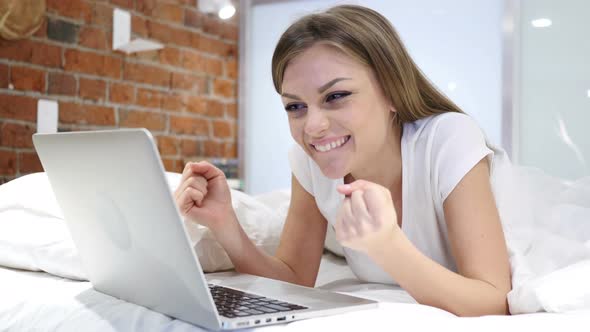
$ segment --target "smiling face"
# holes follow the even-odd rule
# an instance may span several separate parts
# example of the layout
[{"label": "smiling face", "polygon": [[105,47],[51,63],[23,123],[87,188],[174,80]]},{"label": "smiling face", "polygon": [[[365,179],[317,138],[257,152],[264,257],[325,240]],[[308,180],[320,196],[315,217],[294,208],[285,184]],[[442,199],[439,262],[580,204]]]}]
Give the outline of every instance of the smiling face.
[{"label": "smiling face", "polygon": [[286,67],[282,84],[282,100],[288,115],[291,133],[294,139],[318,165],[325,176],[335,179],[351,174],[357,179],[356,173],[365,173],[364,169],[385,161],[392,151],[391,144],[395,142],[395,135],[391,119],[394,109],[384,96],[370,68],[358,62],[333,46],[319,43],[312,46],[294,58]]}]

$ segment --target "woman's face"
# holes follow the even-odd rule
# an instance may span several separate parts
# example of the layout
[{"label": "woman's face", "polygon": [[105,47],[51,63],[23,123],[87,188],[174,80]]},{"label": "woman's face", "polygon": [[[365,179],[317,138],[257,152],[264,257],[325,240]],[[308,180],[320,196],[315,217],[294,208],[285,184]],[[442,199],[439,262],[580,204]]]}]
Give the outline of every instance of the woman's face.
[{"label": "woman's face", "polygon": [[318,165],[325,176],[333,179],[342,178],[348,174],[359,172],[381,161],[382,153],[390,142],[392,129],[391,120],[393,108],[386,100],[371,70],[336,48],[325,44],[316,44],[290,61],[284,73],[282,88],[282,100],[287,112],[292,136],[295,140]]}]

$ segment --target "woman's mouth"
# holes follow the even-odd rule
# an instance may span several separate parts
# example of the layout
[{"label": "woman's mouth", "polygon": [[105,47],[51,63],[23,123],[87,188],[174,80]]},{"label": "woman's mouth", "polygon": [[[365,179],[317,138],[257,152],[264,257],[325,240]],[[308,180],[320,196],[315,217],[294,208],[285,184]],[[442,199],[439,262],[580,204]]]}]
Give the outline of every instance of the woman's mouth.
[{"label": "woman's mouth", "polygon": [[328,152],[339,148],[348,142],[351,137],[352,136],[348,135],[346,136],[341,138],[325,144],[317,144],[319,145],[310,144],[314,149],[315,151],[322,152]]}]

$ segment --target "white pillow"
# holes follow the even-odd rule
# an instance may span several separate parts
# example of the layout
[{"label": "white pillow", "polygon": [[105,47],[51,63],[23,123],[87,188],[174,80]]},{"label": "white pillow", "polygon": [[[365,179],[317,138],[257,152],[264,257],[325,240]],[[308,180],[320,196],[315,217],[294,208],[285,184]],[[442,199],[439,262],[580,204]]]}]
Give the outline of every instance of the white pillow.
[{"label": "white pillow", "polygon": [[[34,173],[13,180],[0,186],[0,265],[5,266],[36,271],[40,270],[60,276],[75,279],[86,280],[79,259],[64,222],[62,214],[45,173]],[[284,191],[266,194],[258,198],[249,196],[241,192],[232,190],[232,203],[242,227],[255,244],[270,254],[274,254],[279,243],[280,236],[289,205],[289,194]],[[190,223],[187,227],[191,240],[204,271],[209,272],[231,269],[233,266],[227,255],[206,227]],[[180,174],[167,172],[166,176],[171,190],[175,190],[180,179]]]}]

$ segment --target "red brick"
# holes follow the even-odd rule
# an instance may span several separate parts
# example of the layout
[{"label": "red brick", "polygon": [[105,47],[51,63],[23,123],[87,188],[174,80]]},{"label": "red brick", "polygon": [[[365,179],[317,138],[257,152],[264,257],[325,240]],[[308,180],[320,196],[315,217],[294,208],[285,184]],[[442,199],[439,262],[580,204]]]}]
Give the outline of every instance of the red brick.
[{"label": "red brick", "polygon": [[235,43],[225,43],[225,45],[226,51],[225,49],[226,54],[223,56],[232,57],[237,57],[238,54],[237,49],[237,44]]},{"label": "red brick", "polygon": [[209,157],[224,157],[225,153],[224,148],[224,144],[221,142],[219,142],[211,140],[207,140],[205,141],[204,142],[204,156]]},{"label": "red brick", "polygon": [[122,62],[120,58],[118,58],[110,56],[105,56],[104,59],[103,70],[104,74],[102,75],[114,78],[119,78],[121,77],[122,67]]},{"label": "red brick", "polygon": [[17,156],[16,152],[12,151],[6,151],[0,150],[0,175],[16,175],[17,163]]},{"label": "red brick", "polygon": [[91,20],[93,9],[91,5],[87,2],[82,0],[70,0],[66,1],[62,0],[47,0],[46,4],[48,12],[54,13],[77,20],[81,20],[86,22],[90,22]]},{"label": "red brick", "polygon": [[223,70],[223,63],[220,59],[210,58],[206,58],[205,61],[204,71],[209,74],[213,76],[222,76]]},{"label": "red brick", "polygon": [[227,77],[233,79],[237,79],[238,73],[238,67],[236,59],[228,59],[224,64],[225,70],[224,70],[226,78]]},{"label": "red brick", "polygon": [[155,66],[150,66],[141,64],[129,63],[125,63],[125,71],[124,75],[126,80],[136,81],[136,82],[162,86],[167,87],[170,85],[170,72],[164,69],[159,68]]},{"label": "red brick", "polygon": [[191,44],[190,47],[197,50],[199,49],[201,36],[199,33],[191,33],[190,38],[192,39],[190,40]]},{"label": "red brick", "polygon": [[162,104],[162,95],[159,91],[141,88],[138,88],[137,93],[137,100],[136,104],[146,107],[153,108],[160,108]]},{"label": "red brick", "polygon": [[187,106],[186,110],[191,113],[201,114],[205,115],[207,110],[207,101],[201,97],[192,95],[187,97]]},{"label": "red brick", "polygon": [[38,65],[56,68],[62,68],[62,48],[57,46],[41,43],[34,43],[31,56],[31,62]]},{"label": "red brick", "polygon": [[202,26],[203,16],[205,15],[201,14],[198,10],[192,9],[187,9],[189,8],[185,9],[184,25],[191,28],[200,29]]},{"label": "red brick", "polygon": [[19,90],[32,91],[45,92],[45,88],[46,84],[45,79],[45,72],[37,69],[25,67],[16,67],[12,66],[11,69],[11,82],[15,89]]},{"label": "red brick", "polygon": [[162,158],[162,160],[164,167],[166,171],[171,172],[182,173],[184,166],[182,160],[165,158]]},{"label": "red brick", "polygon": [[157,142],[158,149],[161,155],[177,155],[179,150],[179,140],[173,137],[167,136],[160,136],[156,138]]},{"label": "red brick", "polygon": [[225,105],[225,116],[231,119],[237,119],[238,117],[238,108],[236,103],[230,103]]},{"label": "red brick", "polygon": [[185,110],[186,106],[186,101],[188,97],[182,94],[167,94],[169,95],[164,95],[162,101],[162,108],[168,110],[176,112],[181,112]]},{"label": "red brick", "polygon": [[59,122],[66,124],[94,125],[111,126],[115,126],[115,118],[114,109],[110,107],[77,104],[66,102],[59,102]]},{"label": "red brick", "polygon": [[23,96],[7,95],[0,94],[0,118],[7,118],[17,120],[22,120],[26,121],[35,122],[36,120],[37,108],[37,99]]},{"label": "red brick", "polygon": [[1,64],[0,65],[0,88],[7,88],[9,83],[9,68],[7,65]]},{"label": "red brick", "polygon": [[203,58],[199,53],[190,51],[182,51],[182,67],[195,72],[201,72],[205,70],[206,63],[206,59]]},{"label": "red brick", "polygon": [[235,55],[235,51],[232,49],[231,45],[220,40],[215,39],[204,36],[201,35],[199,41],[198,49],[207,53],[219,55],[223,57],[228,56]]},{"label": "red brick", "polygon": [[114,83],[110,83],[109,96],[109,100],[114,103],[129,104],[135,103],[135,87],[130,84],[118,83],[112,82]]},{"label": "red brick", "polygon": [[114,11],[113,7],[106,3],[95,2],[93,10],[92,18],[91,20],[92,24],[104,27],[108,29],[112,29],[113,21],[113,11]]},{"label": "red brick", "polygon": [[80,85],[79,86],[79,96],[84,99],[90,99],[96,101],[102,101],[106,99],[106,85],[105,81],[84,78],[80,78],[79,81]]},{"label": "red brick", "polygon": [[137,111],[127,110],[119,110],[119,123],[120,127],[143,128],[150,130],[161,131],[165,130],[166,126],[166,115],[158,113]]},{"label": "red brick", "polygon": [[205,115],[212,117],[216,117],[218,118],[223,117],[224,113],[224,104],[216,100],[208,100],[207,102]]},{"label": "red brick", "polygon": [[38,156],[36,152],[20,152],[19,155],[19,172],[21,175],[26,174],[37,172],[42,172],[44,170]]},{"label": "red brick", "polygon": [[185,157],[197,156],[201,155],[201,151],[200,144],[198,141],[191,139],[182,139],[181,144],[181,155]]},{"label": "red brick", "polygon": [[231,98],[236,96],[235,91],[235,89],[233,81],[222,79],[215,79],[213,83],[213,89],[214,95],[219,96],[221,96],[227,98]]},{"label": "red brick", "polygon": [[132,33],[136,34],[142,37],[148,37],[149,32],[148,29],[146,19],[136,15],[132,15]]},{"label": "red brick", "polygon": [[203,119],[188,117],[174,116],[170,116],[170,131],[179,134],[185,134],[201,136],[209,136],[209,128],[208,121]]},{"label": "red brick", "polygon": [[100,76],[107,76],[113,78],[121,78],[121,67],[122,61],[118,58],[110,56],[106,56],[90,52],[68,49],[65,53],[65,69],[68,71],[72,71],[85,73]]},{"label": "red brick", "polygon": [[147,25],[149,33],[149,37],[158,40],[164,41],[168,44],[190,47],[192,46],[192,39],[193,33],[185,29],[173,27],[169,25],[156,22],[152,21],[148,21]]},{"label": "red brick", "polygon": [[204,16],[202,19],[202,31],[208,34],[219,36],[221,35],[223,26],[221,22],[214,16]]},{"label": "red brick", "polygon": [[226,142],[223,147],[224,153],[224,158],[237,158],[237,144]]},{"label": "red brick", "polygon": [[153,20],[149,20],[145,23],[147,24],[148,36],[153,39],[158,40],[166,41],[167,44],[171,42],[172,36],[174,32],[172,27],[168,25],[152,21]]},{"label": "red brick", "polygon": [[183,9],[179,6],[175,4],[169,3],[164,3],[158,2],[152,12],[152,16],[156,18],[164,20],[182,24],[184,21],[184,16]]},{"label": "red brick", "polygon": [[205,77],[188,74],[173,72],[172,74],[171,87],[172,89],[187,90],[197,93],[203,94],[206,93],[206,81]]},{"label": "red brick", "polygon": [[239,31],[237,26],[229,24],[224,24],[221,33],[221,37],[224,39],[229,40],[235,42],[237,42],[239,37]]},{"label": "red brick", "polygon": [[92,27],[86,26],[81,29],[79,33],[79,44],[86,47],[95,49],[104,50],[109,50],[110,48],[109,38],[106,33],[103,29]]},{"label": "red brick", "polygon": [[224,138],[232,137],[232,124],[225,120],[214,120],[213,123],[213,134],[215,137]]},{"label": "red brick", "polygon": [[32,136],[36,131],[36,128],[32,125],[26,125],[11,123],[3,123],[0,127],[0,146],[18,148],[29,148],[33,147]]},{"label": "red brick", "polygon": [[128,9],[133,9],[134,5],[134,1],[132,0],[110,0],[110,3],[118,7],[122,7]]},{"label": "red brick", "polygon": [[172,30],[173,35],[170,37],[172,37],[170,41],[173,44],[188,47],[192,47],[193,40],[193,36],[198,34],[189,31],[184,29],[174,28]]},{"label": "red brick", "polygon": [[153,9],[156,7],[158,0],[136,0],[136,10],[145,14],[148,16],[151,16]]},{"label": "red brick", "polygon": [[181,54],[179,49],[178,48],[170,47],[166,47],[159,52],[159,59],[162,64],[165,64],[175,66],[180,66],[181,64]]},{"label": "red brick", "polygon": [[26,62],[30,62],[31,61],[34,43],[28,40],[24,39],[19,40],[11,41],[0,39],[0,58],[11,60]]},{"label": "red brick", "polygon": [[56,73],[52,72],[48,74],[48,94],[75,96],[77,91],[75,90],[77,89],[76,78],[72,75],[64,73]]}]

